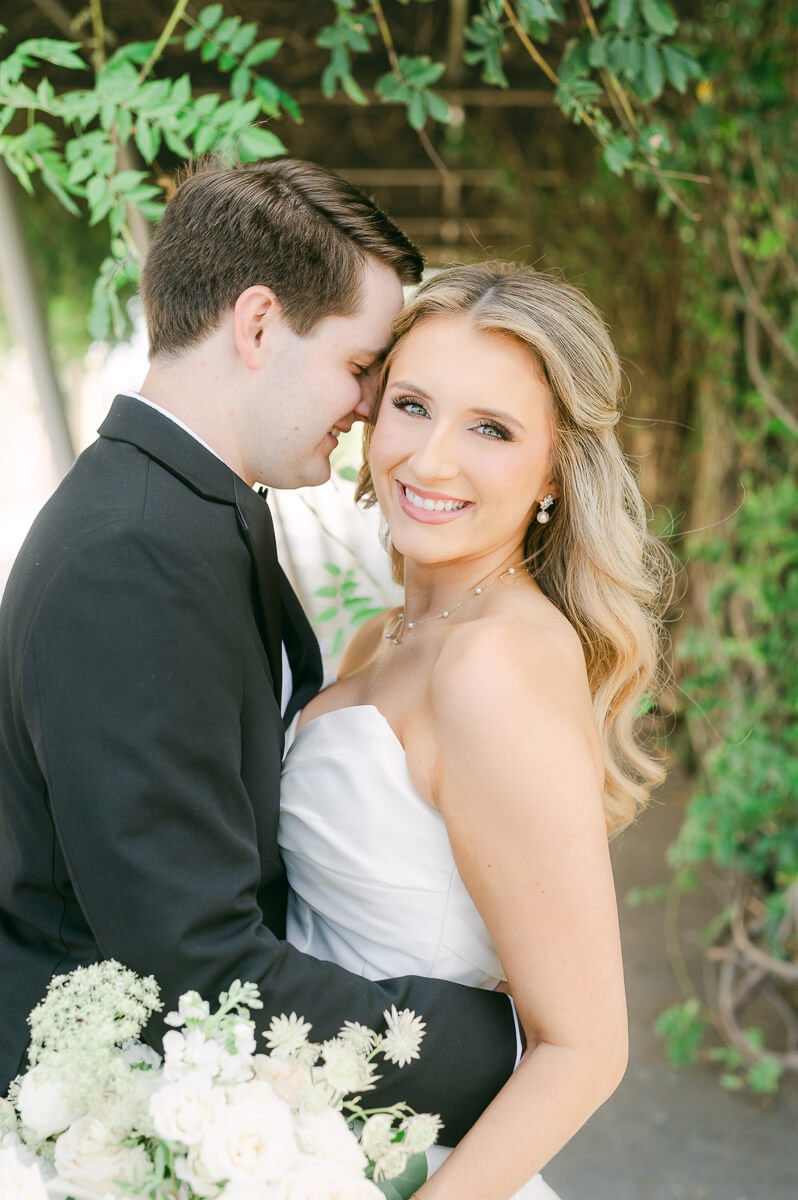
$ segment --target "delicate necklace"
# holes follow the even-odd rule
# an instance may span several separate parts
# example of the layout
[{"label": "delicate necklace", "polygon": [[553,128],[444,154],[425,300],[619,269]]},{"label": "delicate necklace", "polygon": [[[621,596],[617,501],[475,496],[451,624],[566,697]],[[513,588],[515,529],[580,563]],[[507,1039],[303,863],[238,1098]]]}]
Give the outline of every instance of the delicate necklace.
[{"label": "delicate necklace", "polygon": [[399,612],[390,630],[384,634],[385,638],[391,640],[394,645],[400,644],[405,633],[410,631],[420,624],[445,619],[473,598],[483,594],[495,584],[508,576],[514,576],[519,568],[525,565],[529,560],[525,559],[506,570],[486,584],[484,579],[476,586],[470,590],[468,594],[454,606],[438,614],[419,618],[414,621],[404,621],[405,615],[404,610]]}]

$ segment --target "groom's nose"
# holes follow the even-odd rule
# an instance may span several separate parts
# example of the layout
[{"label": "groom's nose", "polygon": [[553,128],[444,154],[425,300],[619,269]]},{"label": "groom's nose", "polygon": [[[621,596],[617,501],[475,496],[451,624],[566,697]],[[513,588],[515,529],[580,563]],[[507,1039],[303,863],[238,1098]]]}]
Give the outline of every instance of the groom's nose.
[{"label": "groom's nose", "polygon": [[354,409],[354,419],[359,419],[365,421],[369,421],[373,412],[375,401],[375,382],[370,376],[366,375],[361,378],[360,385],[360,399]]}]

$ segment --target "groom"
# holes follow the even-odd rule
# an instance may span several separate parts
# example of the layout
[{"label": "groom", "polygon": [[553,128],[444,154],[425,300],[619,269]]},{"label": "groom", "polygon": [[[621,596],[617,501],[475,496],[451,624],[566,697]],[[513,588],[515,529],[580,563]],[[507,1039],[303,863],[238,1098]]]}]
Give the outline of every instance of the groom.
[{"label": "groom", "polygon": [[166,1012],[185,989],[196,989],[211,1001],[235,978],[257,982],[264,1001],[260,1030],[279,1012],[302,1012],[319,1040],[332,1035],[346,1018],[380,1029],[384,1008],[409,1006],[425,1017],[428,1029],[420,1061],[397,1076],[387,1065],[374,1102],[404,1097],[417,1109],[441,1112],[449,1144],[461,1137],[512,1071],[517,1043],[508,997],[417,977],[373,983],[301,953],[285,942],[286,883],[276,841],[284,723],[320,688],[321,672],[317,642],[278,563],[268,507],[252,485],[292,488],[325,482],[337,435],[370,413],[372,373],[389,344],[392,322],[402,303],[402,285],[420,279],[421,256],[387,217],[344,180],[310,163],[283,161],[195,174],[176,191],[156,232],[141,282],[151,344],[151,366],[140,393],[117,396],[94,444],[86,450],[39,515],[16,561],[0,610],[0,1095],[24,1064],[27,1016],[53,975],[108,957],[159,980]]}]

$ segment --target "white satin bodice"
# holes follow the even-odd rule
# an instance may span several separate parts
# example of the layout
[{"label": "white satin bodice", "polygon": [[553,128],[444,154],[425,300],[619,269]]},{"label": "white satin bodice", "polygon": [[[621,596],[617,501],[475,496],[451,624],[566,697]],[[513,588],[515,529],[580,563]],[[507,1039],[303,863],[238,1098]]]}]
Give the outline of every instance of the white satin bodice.
[{"label": "white satin bodice", "polygon": [[[298,732],[284,759],[278,836],[290,886],[286,939],[303,951],[371,979],[418,975],[492,989],[504,975],[486,928],[457,871],[443,818],[417,794],[410,777],[404,748],[384,716],[372,705],[359,705],[333,710],[313,719]],[[538,1174],[517,1193],[513,1200],[560,1200]],[[430,1173],[437,1169],[451,1151],[435,1144],[427,1153]]]},{"label": "white satin bodice", "polygon": [[412,975],[440,978],[490,989],[504,976],[487,930],[458,873],[442,816],[419,796],[410,778],[404,749],[385,717],[372,705],[361,705],[334,710],[313,719],[299,731],[285,758],[282,782],[279,841],[290,884],[287,939],[301,950],[372,979]]}]

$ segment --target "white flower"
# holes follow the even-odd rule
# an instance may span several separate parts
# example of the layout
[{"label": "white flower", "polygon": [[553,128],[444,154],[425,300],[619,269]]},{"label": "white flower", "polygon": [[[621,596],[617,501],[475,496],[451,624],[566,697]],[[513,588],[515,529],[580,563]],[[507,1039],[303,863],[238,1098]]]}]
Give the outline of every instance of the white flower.
[{"label": "white flower", "polygon": [[352,1045],[336,1038],[322,1044],[322,1054],[324,1065],[318,1070],[318,1076],[326,1081],[334,1092],[348,1094],[369,1090],[375,1086],[376,1065],[366,1061]]},{"label": "white flower", "polygon": [[423,1152],[435,1143],[442,1127],[442,1121],[437,1114],[422,1113],[410,1116],[402,1122],[401,1128],[406,1134],[400,1146],[410,1155]]},{"label": "white flower", "polygon": [[297,1120],[296,1138],[301,1150],[308,1155],[334,1161],[361,1175],[369,1164],[355,1136],[340,1112],[327,1108],[319,1112],[301,1112]]},{"label": "white flower", "polygon": [[199,1147],[197,1156],[209,1177],[218,1180],[262,1181],[269,1182],[280,1178],[287,1170],[295,1154],[294,1121],[288,1106],[275,1096],[270,1086],[262,1081],[255,1080],[230,1090],[227,1106],[219,1110],[212,1124],[206,1129]]},{"label": "white flower", "polygon": [[161,1066],[162,1060],[160,1055],[151,1047],[134,1039],[129,1039],[120,1049],[122,1058],[130,1068],[156,1070]]},{"label": "white flower", "polygon": [[250,1055],[232,1054],[220,1047],[218,1062],[217,1078],[219,1082],[230,1084],[243,1082],[252,1077],[252,1060]]},{"label": "white flower", "polygon": [[43,1067],[34,1067],[24,1075],[17,1099],[17,1106],[23,1123],[40,1141],[64,1130],[77,1118],[83,1115],[85,1108],[69,1097],[60,1081],[50,1078]]},{"label": "white flower", "polygon": [[200,1030],[192,1029],[185,1033],[172,1030],[166,1033],[163,1038],[164,1060],[164,1076],[169,1081],[180,1079],[184,1074],[198,1070],[212,1078],[218,1074],[223,1051],[215,1041],[206,1039]]},{"label": "white flower", "polygon": [[379,1181],[394,1178],[402,1174],[407,1164],[408,1154],[400,1144],[396,1144],[375,1162],[374,1173],[374,1180]]},{"label": "white flower", "polygon": [[210,1014],[210,1005],[195,991],[189,991],[180,996],[178,1003],[178,1010],[169,1012],[164,1018],[164,1023],[179,1029],[189,1021],[204,1021]]},{"label": "white flower", "polygon": [[224,1098],[214,1089],[206,1074],[196,1073],[186,1075],[180,1080],[161,1087],[150,1097],[149,1108],[156,1134],[164,1140],[175,1141],[191,1146],[201,1141],[203,1133],[215,1115]]},{"label": "white flower", "polygon": [[289,1176],[286,1182],[284,1200],[383,1200],[383,1193],[374,1184],[337,1163],[311,1159],[300,1164]]},{"label": "white flower", "polygon": [[253,1183],[238,1181],[233,1181],[226,1184],[221,1200],[285,1200],[286,1190],[283,1183],[267,1184],[260,1182]]},{"label": "white flower", "polygon": [[256,1043],[253,1030],[252,1022],[240,1021],[233,1026],[233,1036],[235,1040],[237,1055],[251,1057],[256,1052]]},{"label": "white flower", "polygon": [[37,1163],[24,1164],[14,1147],[9,1146],[0,1150],[0,1196],[5,1200],[48,1200],[45,1185]]},{"label": "white flower", "polygon": [[114,1185],[114,1181],[138,1183],[149,1170],[149,1159],[142,1146],[124,1147],[104,1122],[91,1115],[87,1115],[78,1119],[57,1139],[55,1147],[55,1166],[57,1178],[48,1185],[51,1192],[67,1196],[74,1200],[103,1200],[109,1194],[114,1194],[119,1190]]},{"label": "white flower", "polygon": [[379,1113],[367,1118],[361,1133],[361,1147],[370,1160],[376,1161],[382,1157],[390,1151],[396,1132],[391,1114],[387,1113]]},{"label": "white flower", "polygon": [[346,1021],[341,1029],[338,1036],[339,1040],[349,1044],[360,1054],[366,1056],[374,1049],[376,1038],[374,1031],[358,1022]]},{"label": "white flower", "polygon": [[278,1059],[270,1055],[256,1054],[252,1064],[255,1078],[269,1083],[280,1098],[293,1107],[298,1105],[309,1099],[309,1094],[314,1090],[310,1070],[302,1064],[286,1059]]},{"label": "white flower", "polygon": [[388,1028],[383,1038],[382,1049],[385,1058],[402,1068],[413,1059],[420,1057],[419,1048],[425,1032],[425,1022],[411,1010],[407,1009],[397,1012],[396,1006],[392,1006],[391,1010],[383,1012]]},{"label": "white flower", "polygon": [[272,1018],[268,1031],[264,1034],[269,1049],[281,1056],[289,1056],[296,1053],[300,1048],[306,1045],[312,1025],[305,1021],[293,1011],[288,1017],[284,1014]]},{"label": "white flower", "polygon": [[17,1116],[14,1106],[6,1099],[0,1098],[0,1145],[3,1145],[3,1138],[10,1133],[15,1135],[18,1127]]},{"label": "white flower", "polygon": [[222,1187],[216,1177],[210,1174],[201,1159],[199,1153],[200,1146],[192,1146],[189,1150],[187,1157],[176,1156],[173,1161],[174,1170],[176,1177],[191,1188],[192,1193],[199,1197],[206,1198],[214,1198],[222,1195]]}]

